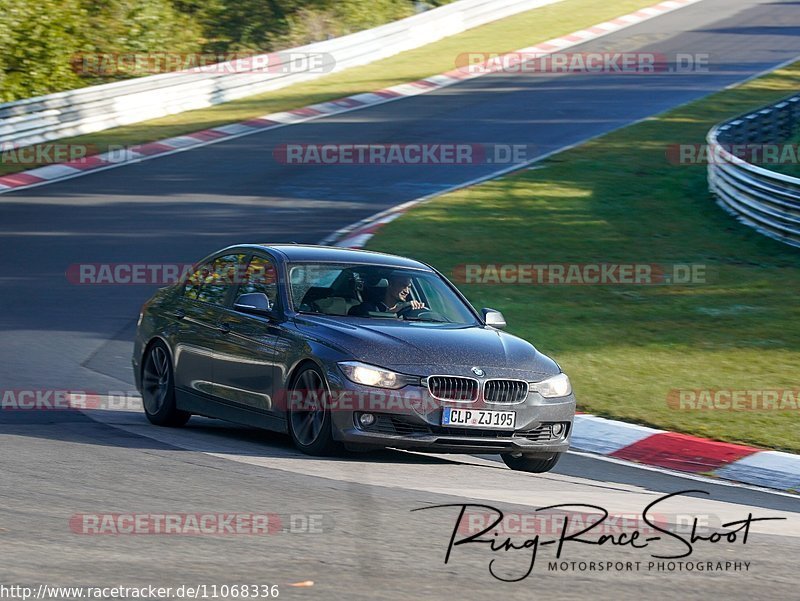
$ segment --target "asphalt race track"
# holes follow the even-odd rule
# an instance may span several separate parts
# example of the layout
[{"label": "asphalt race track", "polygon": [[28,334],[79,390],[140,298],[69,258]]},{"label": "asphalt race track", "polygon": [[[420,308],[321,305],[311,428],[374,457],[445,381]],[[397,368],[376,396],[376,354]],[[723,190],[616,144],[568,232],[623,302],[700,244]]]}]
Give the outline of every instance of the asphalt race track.
[{"label": "asphalt race track", "polygon": [[[794,496],[678,476],[577,454],[567,455],[552,474],[536,475],[512,472],[490,457],[426,456],[397,452],[323,460],[304,457],[292,450],[288,438],[197,418],[184,430],[155,429],[136,411],[56,412],[2,412],[0,418],[3,462],[0,491],[0,583],[102,585],[278,584],[283,598],[346,599],[529,599],[553,593],[562,598],[793,598],[797,591],[796,558],[800,549],[800,504]],[[481,143],[526,144],[537,156],[574,144],[730,85],[800,55],[800,2],[706,0],[571,50],[708,53],[710,72],[641,75],[490,75],[424,95],[246,137],[33,189],[0,195],[0,371],[3,390],[48,389],[104,392],[133,390],[130,357],[137,310],[154,288],[146,286],[83,286],[70,284],[64,275],[70,264],[190,262],[211,251],[234,242],[317,242],[335,230],[380,210],[497,171],[496,164],[397,166],[296,166],[277,163],[272,150],[286,143]],[[492,554],[483,544],[456,547],[447,566],[443,563],[458,508],[410,512],[416,508],[445,503],[483,503],[521,514],[555,503],[594,503],[614,514],[638,514],[660,495],[690,489],[703,490],[665,502],[661,513],[706,516],[713,525],[753,517],[783,517],[787,520],[753,523],[747,543],[697,543],[691,561],[750,562],[748,571],[713,573],[671,571],[549,572],[554,547],[542,547],[532,575],[519,583],[500,582],[489,574],[489,562],[496,556],[495,570],[516,576],[526,571],[525,552]],[[92,536],[73,533],[68,520],[77,513],[235,512],[322,516],[319,532],[279,532],[269,536]],[[648,550],[572,543],[561,558],[570,561],[653,561]],[[658,548],[668,554],[681,553],[681,544],[671,539]],[[314,586],[291,588],[288,583],[314,581]]]}]

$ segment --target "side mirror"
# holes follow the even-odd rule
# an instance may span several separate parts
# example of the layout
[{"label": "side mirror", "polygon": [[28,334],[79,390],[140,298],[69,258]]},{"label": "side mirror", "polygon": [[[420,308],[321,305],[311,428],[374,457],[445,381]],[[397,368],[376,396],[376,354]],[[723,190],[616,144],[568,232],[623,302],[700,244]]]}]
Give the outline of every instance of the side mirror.
[{"label": "side mirror", "polygon": [[490,308],[484,308],[482,311],[484,319],[485,325],[498,329],[504,329],[507,325],[505,318],[501,312]]},{"label": "side mirror", "polygon": [[272,306],[266,294],[262,293],[247,293],[239,296],[236,300],[233,306],[234,310],[246,313],[265,316],[270,314],[272,310]]}]

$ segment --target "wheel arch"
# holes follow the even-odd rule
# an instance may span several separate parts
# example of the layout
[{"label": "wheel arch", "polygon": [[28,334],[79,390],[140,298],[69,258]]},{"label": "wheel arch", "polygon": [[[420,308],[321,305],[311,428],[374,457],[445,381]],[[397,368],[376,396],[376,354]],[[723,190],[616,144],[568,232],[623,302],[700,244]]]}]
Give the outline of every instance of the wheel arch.
[{"label": "wheel arch", "polygon": [[326,371],[323,365],[319,361],[310,357],[306,357],[301,359],[292,367],[286,380],[287,387],[292,386],[294,383],[297,376],[305,367],[310,366],[317,368],[324,377]]},{"label": "wheel arch", "polygon": [[145,361],[147,355],[155,344],[160,343],[166,348],[168,357],[170,362],[170,367],[174,370],[175,365],[172,347],[161,335],[155,335],[146,344],[142,353],[139,368],[139,378],[143,377],[143,372]]}]

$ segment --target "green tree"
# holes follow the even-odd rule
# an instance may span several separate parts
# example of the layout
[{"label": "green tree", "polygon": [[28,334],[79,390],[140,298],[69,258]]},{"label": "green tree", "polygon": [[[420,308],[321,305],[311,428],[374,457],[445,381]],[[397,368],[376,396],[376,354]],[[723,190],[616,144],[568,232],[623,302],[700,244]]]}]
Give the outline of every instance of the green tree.
[{"label": "green tree", "polygon": [[[36,0],[0,0],[0,102],[28,97],[149,73],[167,66],[155,58],[198,52],[267,52],[347,34],[412,15],[420,4],[412,0]],[[120,55],[147,55],[152,59],[136,67],[132,60],[115,60]],[[428,0],[425,5],[444,3],[451,0]]]},{"label": "green tree", "polygon": [[[81,49],[85,56],[116,56],[129,54],[148,55],[178,55],[201,51],[205,42],[201,26],[195,16],[178,11],[170,0],[83,0],[87,26],[82,40]],[[125,71],[115,72],[111,63],[113,76],[145,75],[149,72]],[[159,69],[162,64],[155,62],[146,69]],[[86,69],[88,78],[92,76],[91,69]]]},{"label": "green tree", "polygon": [[311,5],[320,4],[319,0],[304,2],[297,0],[218,0],[203,12],[202,20],[209,39],[208,50],[219,52],[261,52],[275,49],[275,41],[288,33],[290,16],[304,4]]},{"label": "green tree", "polygon": [[38,0],[34,3],[27,0],[0,0],[0,100],[4,101],[46,94],[56,90],[68,89],[80,85],[80,80],[71,67],[72,57],[78,52],[85,25],[85,15],[78,0]]},{"label": "green tree", "polygon": [[380,25],[409,16],[415,12],[413,2],[406,0],[340,0],[327,2],[310,2],[288,17],[288,31],[282,35],[278,43],[284,48],[345,35]]}]

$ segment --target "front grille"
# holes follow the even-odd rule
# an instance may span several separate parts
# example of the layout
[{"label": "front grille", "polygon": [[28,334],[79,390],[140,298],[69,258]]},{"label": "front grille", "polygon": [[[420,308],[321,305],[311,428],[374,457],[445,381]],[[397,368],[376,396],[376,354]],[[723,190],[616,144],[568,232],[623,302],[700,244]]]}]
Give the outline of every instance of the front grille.
[{"label": "front grille", "polygon": [[478,381],[470,378],[451,376],[431,376],[427,378],[428,388],[431,396],[439,400],[458,401],[475,401],[478,397]]},{"label": "front grille", "polygon": [[457,437],[480,438],[510,438],[514,432],[510,430],[485,430],[473,428],[461,428],[445,426],[430,426],[431,432],[436,435]]},{"label": "front grille", "polygon": [[383,414],[375,414],[376,418],[375,422],[369,426],[361,427],[364,431],[384,434],[395,435],[430,434],[429,428],[425,425],[406,421],[399,417]]},{"label": "front grille", "polygon": [[469,428],[462,428],[435,426],[431,426],[430,430],[433,434],[445,436],[452,436],[474,438],[492,438],[496,439],[523,438],[535,442],[544,442],[556,440],[560,440],[566,437],[566,429],[557,435],[553,435],[553,427],[555,424],[549,423],[545,423],[533,430],[521,432],[521,431],[514,432],[507,430],[485,430]]},{"label": "front grille", "polygon": [[484,397],[486,401],[494,403],[515,403],[523,401],[527,397],[528,391],[528,383],[523,381],[515,380],[489,380],[485,382]]}]

